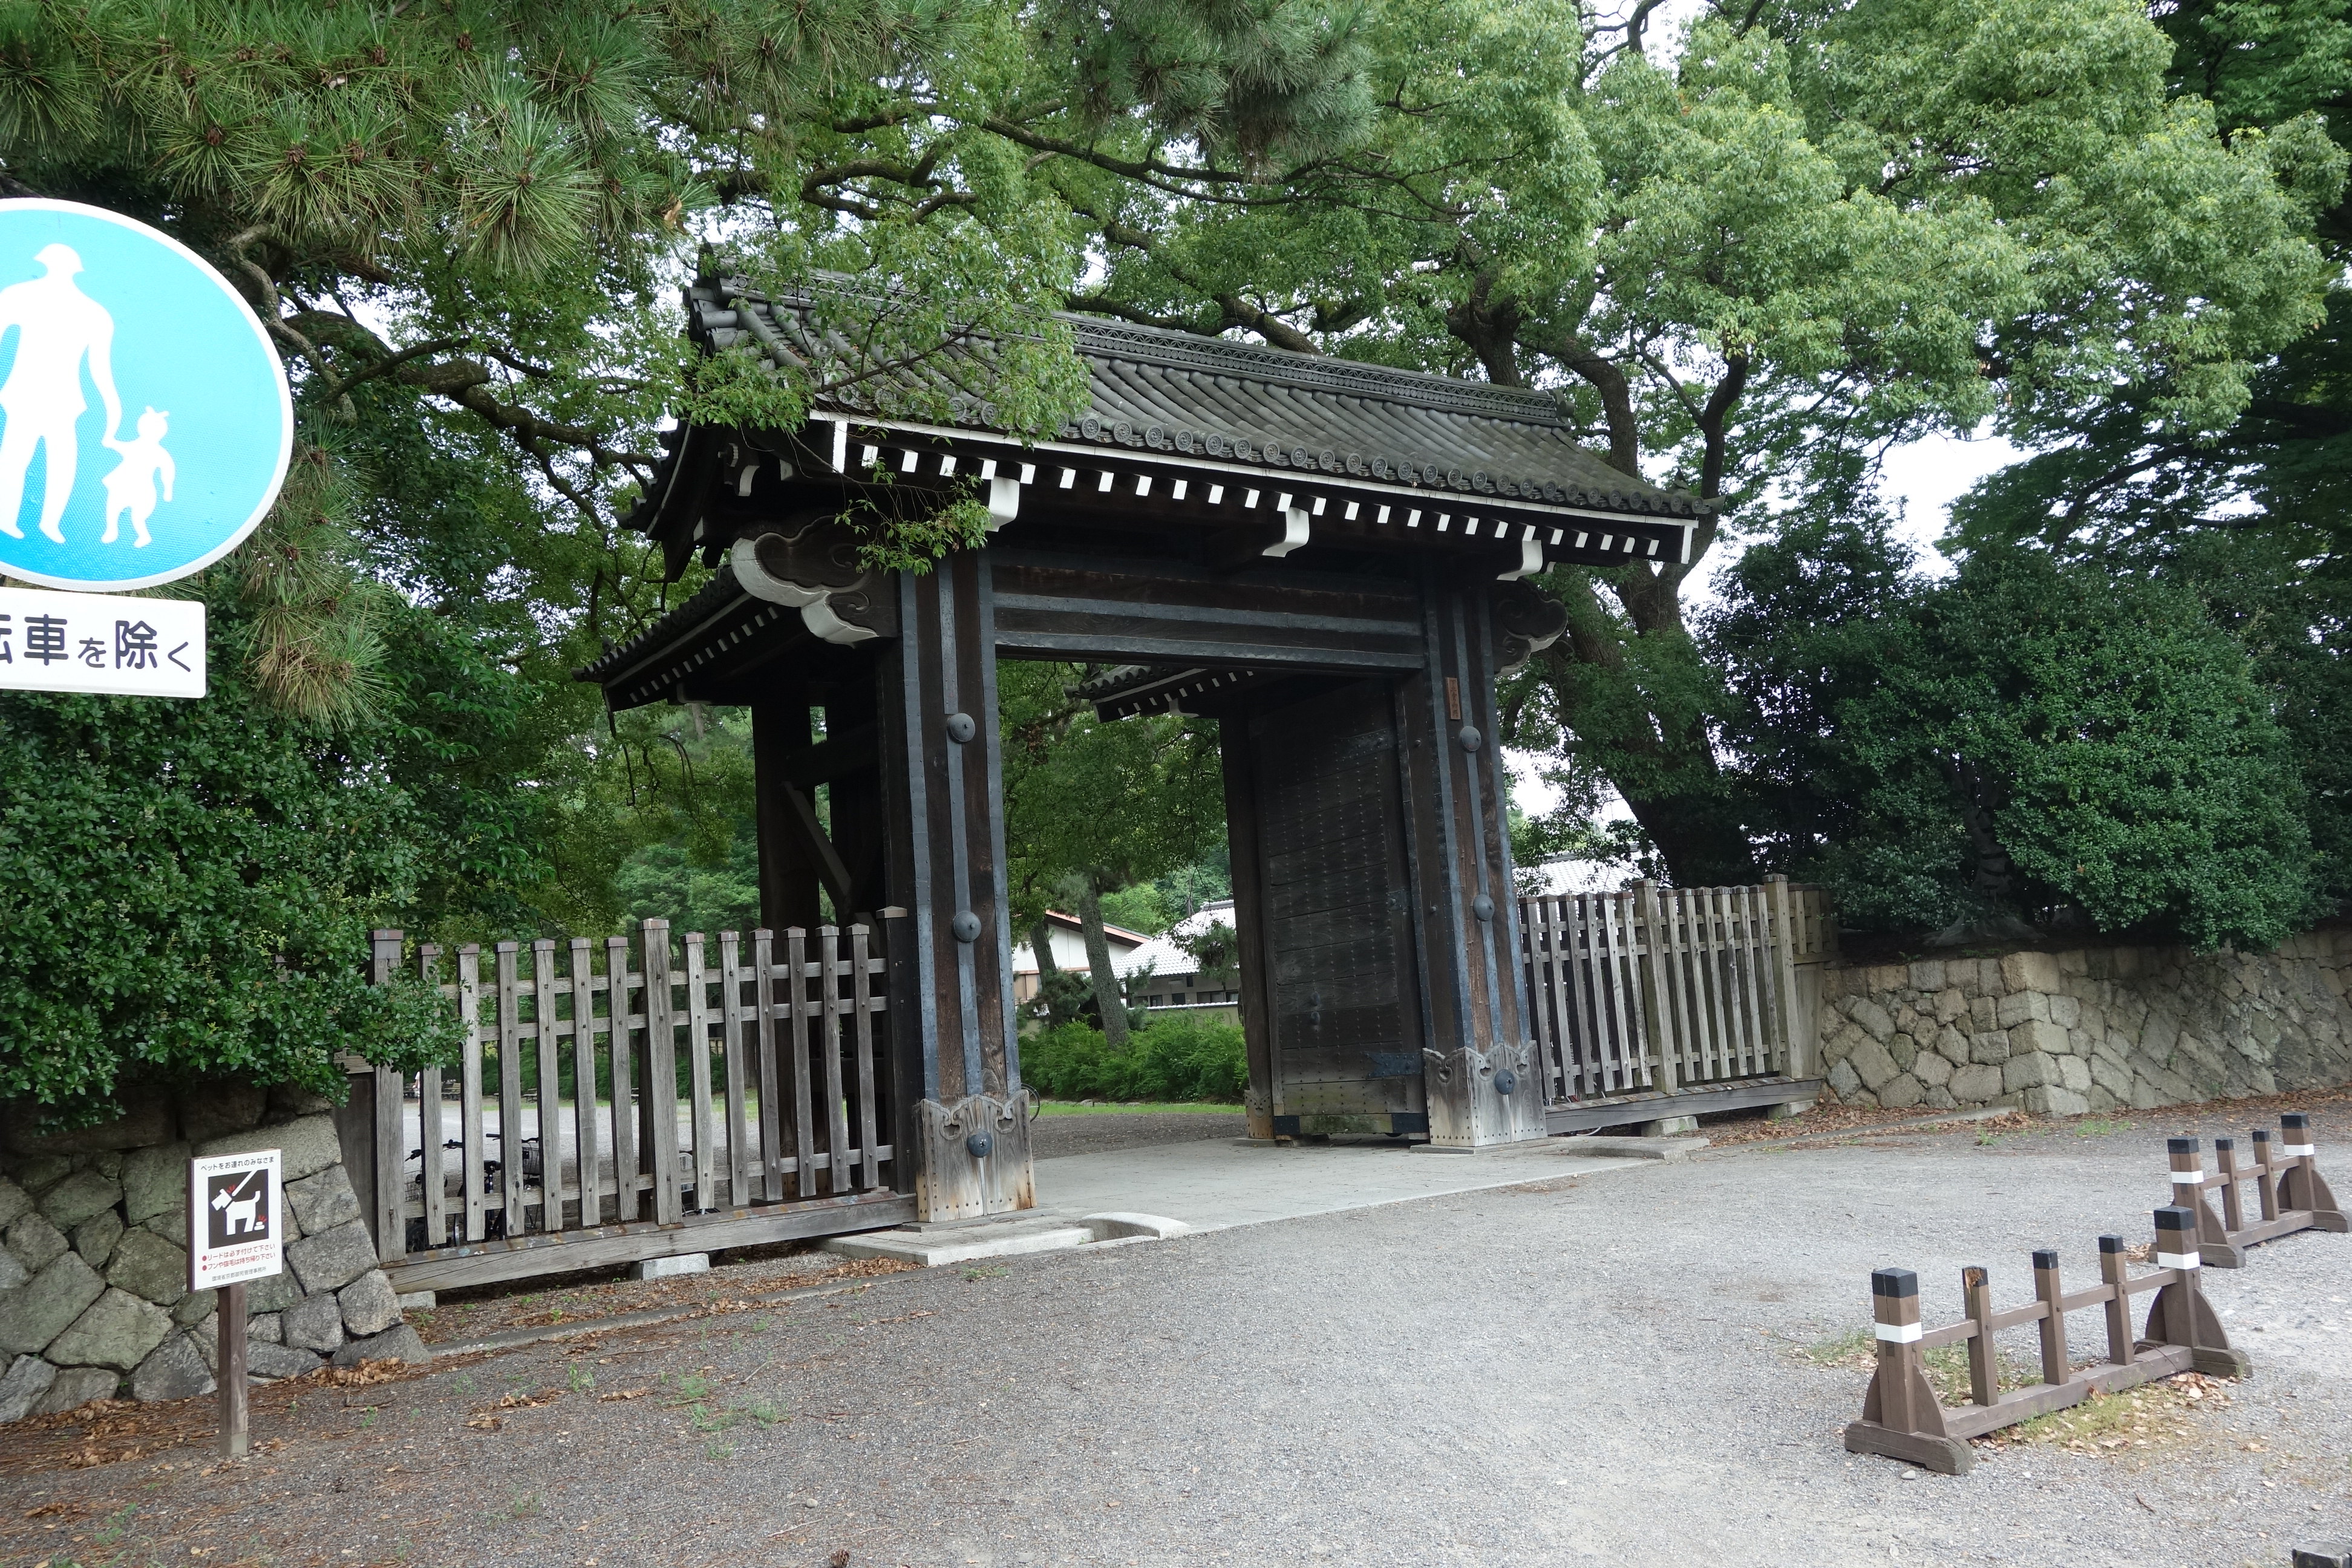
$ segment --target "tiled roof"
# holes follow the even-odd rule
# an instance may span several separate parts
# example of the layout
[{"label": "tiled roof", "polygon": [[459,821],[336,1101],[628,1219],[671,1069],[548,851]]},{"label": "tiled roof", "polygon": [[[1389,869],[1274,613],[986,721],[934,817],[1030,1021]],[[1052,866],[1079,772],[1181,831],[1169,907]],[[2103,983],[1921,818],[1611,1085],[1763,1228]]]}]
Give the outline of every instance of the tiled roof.
[{"label": "tiled roof", "polygon": [[[1221,462],[1369,478],[1448,492],[1504,497],[1639,515],[1689,519],[1707,510],[1707,503],[1621,474],[1580,444],[1554,395],[1075,315],[1067,319],[1090,374],[1090,408],[1061,433],[1066,441],[1202,457]],[[700,281],[688,291],[694,337],[713,347],[756,342],[769,357],[822,361],[836,351],[810,325],[811,295],[801,293],[772,299],[740,279]],[[988,402],[958,395],[953,423],[974,431],[996,429]],[[820,410],[882,420],[877,397],[819,401]]]}]

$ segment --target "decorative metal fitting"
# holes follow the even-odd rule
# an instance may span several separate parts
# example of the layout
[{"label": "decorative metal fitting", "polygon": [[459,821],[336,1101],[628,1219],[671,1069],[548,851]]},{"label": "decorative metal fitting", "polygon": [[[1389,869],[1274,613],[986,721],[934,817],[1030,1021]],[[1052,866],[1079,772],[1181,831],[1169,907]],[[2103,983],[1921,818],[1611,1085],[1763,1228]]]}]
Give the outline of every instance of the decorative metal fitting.
[{"label": "decorative metal fitting", "polygon": [[981,922],[978,916],[971,910],[962,910],[956,913],[950,920],[950,931],[955,940],[961,943],[969,944],[976,941],[981,931]]},{"label": "decorative metal fitting", "polygon": [[1475,898],[1472,904],[1472,912],[1476,919],[1482,921],[1491,921],[1495,912],[1495,902],[1488,895],[1482,893]]},{"label": "decorative metal fitting", "polygon": [[1493,1087],[1498,1095],[1507,1097],[1514,1093],[1517,1086],[1517,1073],[1507,1067],[1496,1071],[1492,1079]]},{"label": "decorative metal fitting", "polygon": [[947,714],[944,723],[945,731],[950,740],[959,744],[970,742],[977,733],[975,721],[967,714],[961,712]]},{"label": "decorative metal fitting", "polygon": [[1465,723],[1457,732],[1457,742],[1465,752],[1477,752],[1483,744],[1483,733],[1474,725]]},{"label": "decorative metal fitting", "polygon": [[992,1151],[992,1135],[985,1131],[971,1132],[965,1140],[965,1146],[970,1155],[975,1159],[987,1159]]}]

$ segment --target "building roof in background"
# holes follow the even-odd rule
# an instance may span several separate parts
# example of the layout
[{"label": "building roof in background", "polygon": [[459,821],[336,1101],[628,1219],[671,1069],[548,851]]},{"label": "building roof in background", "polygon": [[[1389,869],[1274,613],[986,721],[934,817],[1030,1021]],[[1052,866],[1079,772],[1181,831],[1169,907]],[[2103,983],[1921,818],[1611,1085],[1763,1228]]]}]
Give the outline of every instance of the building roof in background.
[{"label": "building roof in background", "polygon": [[1114,968],[1123,978],[1149,969],[1156,975],[1190,974],[1196,972],[1196,963],[1182,943],[1203,933],[1214,923],[1234,924],[1234,900],[1224,900],[1206,904],[1193,914],[1175,923],[1168,931],[1148,940],[1127,955],[1114,957]]},{"label": "building roof in background", "polygon": [[[1123,974],[1129,972],[1120,966],[1130,952],[1156,940],[1144,934],[1105,922],[1105,934],[1113,948],[1112,960],[1115,973]],[[1038,965],[1029,944],[1024,941],[1013,946],[1013,971],[1016,974],[1037,973]],[[1057,929],[1072,932],[1082,932],[1083,923],[1076,916],[1048,910],[1046,920]]]}]

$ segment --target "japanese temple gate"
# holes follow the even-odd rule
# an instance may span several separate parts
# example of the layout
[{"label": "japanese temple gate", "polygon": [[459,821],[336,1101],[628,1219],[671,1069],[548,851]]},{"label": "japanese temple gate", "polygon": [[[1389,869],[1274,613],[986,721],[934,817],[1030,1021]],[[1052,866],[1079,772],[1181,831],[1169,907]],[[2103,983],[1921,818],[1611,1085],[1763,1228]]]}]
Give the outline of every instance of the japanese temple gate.
[{"label": "japanese temple gate", "polygon": [[[821,889],[842,922],[870,925],[884,959],[891,1184],[932,1220],[1030,1207],[1029,1105],[1019,1070],[999,766],[995,659],[1026,657],[1119,665],[1085,691],[1106,718],[1178,709],[1220,723],[1255,1136],[1379,1131],[1465,1149],[1546,1136],[1546,1070],[1537,1058],[1494,712],[1494,682],[1563,632],[1563,611],[1524,581],[1556,563],[1687,562],[1701,505],[1620,474],[1575,443],[1552,395],[1120,324],[1077,321],[1076,342],[1092,375],[1091,409],[1056,439],[1021,444],[974,399],[959,423],[922,423],[824,402],[790,432],[680,426],[633,524],[662,546],[674,575],[698,552],[718,571],[689,601],[583,671],[619,710],[671,700],[747,706],[754,721],[763,923],[779,933],[822,925]],[[987,501],[992,538],[920,574],[866,571],[841,513],[862,500],[940,505],[969,494]],[[690,333],[704,349],[756,344],[772,363],[808,342],[799,303],[709,278],[689,290]],[[814,807],[817,785],[829,785],[829,825]]]}]

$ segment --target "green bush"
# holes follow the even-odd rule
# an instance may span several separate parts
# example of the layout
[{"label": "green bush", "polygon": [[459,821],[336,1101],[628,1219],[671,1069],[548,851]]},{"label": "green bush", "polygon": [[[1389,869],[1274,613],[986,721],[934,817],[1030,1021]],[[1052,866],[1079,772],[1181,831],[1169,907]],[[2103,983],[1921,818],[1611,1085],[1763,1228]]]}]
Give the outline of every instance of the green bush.
[{"label": "green bush", "polygon": [[1236,1026],[1204,1019],[1155,1019],[1133,1035],[1125,1052],[1112,1051],[1100,1030],[1082,1023],[1065,1024],[1022,1041],[1023,1079],[1030,1087],[1053,1099],[1240,1103],[1248,1081],[1244,1032]]}]

